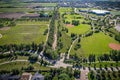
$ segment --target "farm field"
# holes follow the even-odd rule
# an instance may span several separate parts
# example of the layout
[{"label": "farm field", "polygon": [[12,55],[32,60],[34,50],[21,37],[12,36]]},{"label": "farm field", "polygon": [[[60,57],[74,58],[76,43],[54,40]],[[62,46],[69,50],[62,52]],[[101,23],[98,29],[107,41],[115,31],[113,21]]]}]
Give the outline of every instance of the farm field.
[{"label": "farm field", "polygon": [[20,43],[25,44],[29,44],[33,42],[37,43],[38,44],[45,41],[46,37],[47,36],[43,35],[44,32],[48,27],[49,22],[43,21],[35,21],[37,22],[33,21],[18,21],[16,26],[12,27],[9,28],[11,29],[5,30],[0,30],[1,35],[2,33],[2,38],[0,38],[0,45],[9,44],[22,44]]},{"label": "farm field", "polygon": [[[101,33],[95,33],[91,36],[82,38],[80,43],[81,47],[81,48],[76,51],[74,50],[74,46],[72,49],[70,53],[71,53],[72,56],[74,53],[78,53],[77,54],[80,58],[80,56],[84,56],[85,57],[90,55],[88,54],[95,54],[96,56],[99,55],[106,53],[107,53],[113,49],[109,48],[109,43],[119,43],[115,40],[113,39],[115,38],[109,37],[110,36],[103,34],[105,33],[99,32]],[[75,45],[77,42],[73,45],[75,46]]]},{"label": "farm field", "polygon": [[[29,7],[40,6],[49,7],[53,7],[57,5],[57,3],[33,3],[35,2],[30,3],[20,2],[13,3],[15,2],[11,2],[11,4],[7,3],[2,2],[4,3],[2,3],[1,1],[0,6],[1,7],[19,7],[17,8],[22,7]],[[17,4],[16,5],[16,3],[17,3]]]},{"label": "farm field", "polygon": [[0,11],[1,13],[6,12],[32,12],[36,10],[29,8],[0,8]]}]

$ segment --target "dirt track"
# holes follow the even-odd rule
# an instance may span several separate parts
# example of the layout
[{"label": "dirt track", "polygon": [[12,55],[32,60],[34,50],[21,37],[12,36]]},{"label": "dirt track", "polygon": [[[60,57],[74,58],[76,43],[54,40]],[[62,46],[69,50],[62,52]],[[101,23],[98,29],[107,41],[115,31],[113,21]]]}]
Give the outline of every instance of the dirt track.
[{"label": "dirt track", "polygon": [[26,14],[22,13],[0,13],[0,18],[12,18],[17,19],[23,16],[24,15]]},{"label": "dirt track", "polygon": [[111,49],[116,50],[120,50],[120,44],[112,43],[110,43],[109,46]]},{"label": "dirt track", "polygon": [[70,24],[65,25],[68,27],[74,27],[74,25]]}]

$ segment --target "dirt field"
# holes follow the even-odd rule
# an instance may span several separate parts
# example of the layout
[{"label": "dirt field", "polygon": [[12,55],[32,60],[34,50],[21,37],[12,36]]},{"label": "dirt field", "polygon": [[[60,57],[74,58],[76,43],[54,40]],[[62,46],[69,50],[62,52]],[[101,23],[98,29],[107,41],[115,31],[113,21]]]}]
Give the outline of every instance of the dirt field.
[{"label": "dirt field", "polygon": [[22,13],[0,13],[0,18],[12,18],[16,19],[20,18],[24,15],[26,14]]},{"label": "dirt field", "polygon": [[10,27],[2,27],[4,28],[0,28],[0,30],[5,30],[5,31],[10,29]]},{"label": "dirt field", "polygon": [[110,43],[109,46],[111,48],[114,50],[120,50],[120,44],[112,43]]},{"label": "dirt field", "polygon": [[74,25],[70,24],[66,24],[67,27],[74,27]]}]

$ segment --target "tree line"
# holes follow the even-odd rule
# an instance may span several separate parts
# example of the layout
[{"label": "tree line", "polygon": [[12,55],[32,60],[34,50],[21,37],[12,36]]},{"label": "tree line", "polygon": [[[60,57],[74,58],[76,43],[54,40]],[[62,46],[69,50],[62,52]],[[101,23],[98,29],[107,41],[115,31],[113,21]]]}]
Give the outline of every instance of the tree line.
[{"label": "tree line", "polygon": [[0,18],[0,28],[5,27],[9,27],[17,25],[16,24],[14,20],[15,19],[5,18]]}]

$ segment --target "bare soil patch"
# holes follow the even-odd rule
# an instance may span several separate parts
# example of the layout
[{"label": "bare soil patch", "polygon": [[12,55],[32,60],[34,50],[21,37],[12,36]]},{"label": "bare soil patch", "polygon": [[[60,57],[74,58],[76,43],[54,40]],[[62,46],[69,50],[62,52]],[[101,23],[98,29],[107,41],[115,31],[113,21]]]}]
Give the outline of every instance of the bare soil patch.
[{"label": "bare soil patch", "polygon": [[10,27],[2,27],[4,28],[0,28],[0,30],[5,30],[5,31],[10,29]]},{"label": "bare soil patch", "polygon": [[109,46],[111,49],[116,50],[120,50],[120,44],[112,43],[110,43]]},{"label": "bare soil patch", "polygon": [[67,27],[74,27],[74,25],[70,24],[66,24]]},{"label": "bare soil patch", "polygon": [[12,18],[16,19],[20,18],[24,15],[26,14],[24,13],[0,13],[0,18]]},{"label": "bare soil patch", "polygon": [[89,70],[81,70],[81,75],[80,80],[88,80],[88,76]]}]

